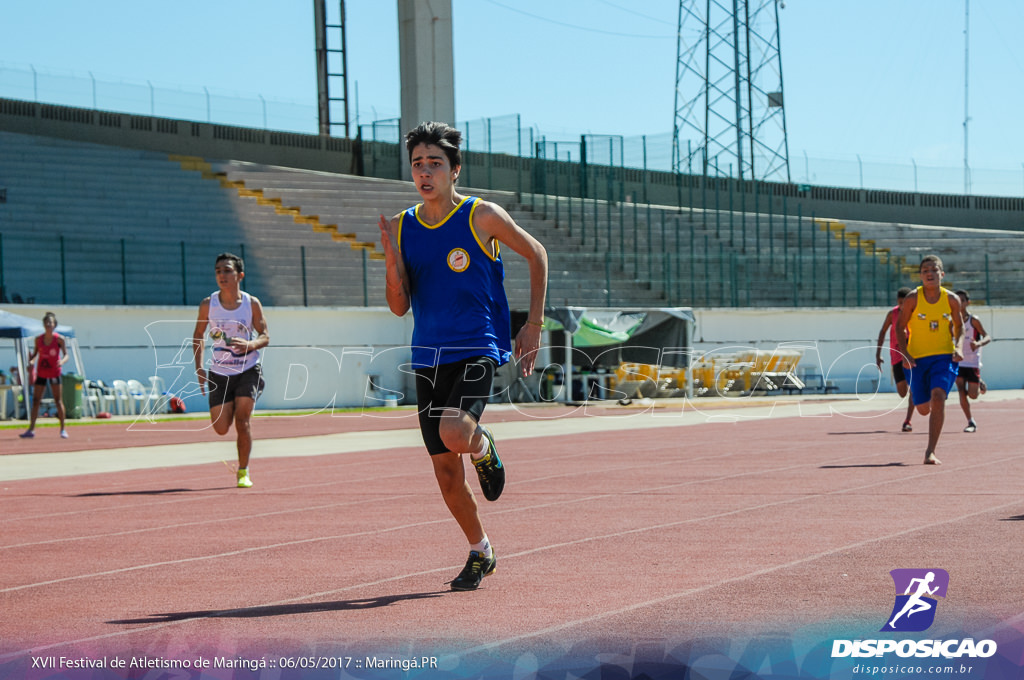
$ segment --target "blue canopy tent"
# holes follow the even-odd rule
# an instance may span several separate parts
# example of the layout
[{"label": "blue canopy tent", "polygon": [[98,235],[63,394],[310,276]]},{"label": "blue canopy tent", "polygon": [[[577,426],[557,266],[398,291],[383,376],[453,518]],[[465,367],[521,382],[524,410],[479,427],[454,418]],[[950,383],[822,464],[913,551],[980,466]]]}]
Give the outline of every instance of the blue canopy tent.
[{"label": "blue canopy tent", "polygon": [[[33,345],[33,338],[45,332],[41,319],[34,319],[0,309],[0,338],[13,339],[17,358],[17,369],[22,385],[26,385],[28,361]],[[69,353],[74,360],[77,371],[84,379],[85,371],[79,347],[72,327],[65,325],[58,325],[56,332],[66,339],[67,348]],[[26,407],[26,415],[31,407],[32,390],[24,390],[24,396]],[[0,414],[4,418],[7,414]],[[17,405],[14,412],[17,413]]]}]

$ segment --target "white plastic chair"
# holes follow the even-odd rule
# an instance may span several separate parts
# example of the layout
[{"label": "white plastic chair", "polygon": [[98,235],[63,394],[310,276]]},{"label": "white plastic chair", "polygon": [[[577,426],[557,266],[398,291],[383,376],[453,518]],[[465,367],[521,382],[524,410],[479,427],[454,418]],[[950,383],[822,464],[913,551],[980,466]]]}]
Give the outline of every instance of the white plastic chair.
[{"label": "white plastic chair", "polygon": [[149,393],[146,387],[140,381],[133,379],[128,379],[127,384],[129,399],[132,414],[140,414],[145,413],[148,405]]},{"label": "white plastic chair", "polygon": [[169,403],[172,395],[167,391],[164,379],[159,376],[149,376],[149,388],[146,405],[145,412],[151,414],[165,413],[169,411]]},{"label": "white plastic chair", "polygon": [[84,415],[94,417],[99,413],[106,410],[106,399],[102,392],[94,381],[89,380],[85,380],[83,386],[83,397]]},{"label": "white plastic chair", "polygon": [[112,384],[113,390],[113,396],[116,414],[119,415],[133,414],[133,402],[128,385],[124,380],[113,380]]}]

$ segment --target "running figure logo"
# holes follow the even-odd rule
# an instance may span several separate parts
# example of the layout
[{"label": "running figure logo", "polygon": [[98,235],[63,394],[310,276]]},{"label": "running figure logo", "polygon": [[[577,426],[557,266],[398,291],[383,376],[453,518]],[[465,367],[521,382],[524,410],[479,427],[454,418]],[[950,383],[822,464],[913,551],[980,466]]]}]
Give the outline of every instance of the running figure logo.
[{"label": "running figure logo", "polygon": [[887,623],[880,631],[920,632],[928,629],[933,623],[937,606],[937,597],[945,597],[949,582],[949,573],[942,569],[895,569],[890,572],[894,582],[896,593],[894,606]]}]

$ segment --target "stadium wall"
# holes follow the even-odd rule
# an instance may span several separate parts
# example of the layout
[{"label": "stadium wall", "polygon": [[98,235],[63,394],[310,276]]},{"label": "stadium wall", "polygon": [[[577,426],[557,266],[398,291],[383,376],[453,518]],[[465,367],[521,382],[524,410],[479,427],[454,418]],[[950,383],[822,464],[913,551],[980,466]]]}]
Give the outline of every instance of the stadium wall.
[{"label": "stadium wall", "polygon": [[[401,402],[413,403],[414,395],[411,376],[399,368],[409,360],[408,345],[412,330],[411,315],[399,319],[384,308],[306,308],[278,307],[265,310],[272,342],[263,355],[267,388],[258,406],[263,409],[323,409],[367,405],[384,406],[384,391],[394,394]],[[785,343],[804,349],[799,371],[813,369],[842,392],[868,399],[874,391],[891,392],[894,388],[887,365],[881,376],[875,367],[875,342],[886,308],[738,309],[697,309],[693,348],[695,353],[725,353],[751,348],[771,350]],[[88,378],[106,381],[134,378],[145,384],[149,376],[161,375],[170,391],[185,396],[189,412],[206,411],[205,399],[193,392],[191,340],[197,310],[191,307],[125,307],[17,305],[7,309],[37,319],[47,311],[54,311],[62,323],[73,326],[82,352]],[[1024,387],[1024,307],[980,307],[974,310],[996,341],[984,349],[984,376],[991,389],[1019,389]],[[14,364],[14,345],[0,346],[0,367]],[[381,390],[371,389],[369,376]],[[548,362],[542,355],[539,366]]]},{"label": "stadium wall", "polygon": [[[811,216],[825,218],[1024,231],[1024,198],[931,194],[765,182],[741,182],[725,177],[711,178],[629,168],[594,165],[541,160],[466,150],[462,178],[466,186],[524,192],[556,193],[559,188],[577,186],[572,195],[579,196],[581,176],[595,198],[714,209]],[[403,180],[398,145],[384,143],[136,115],[0,98],[0,130],[220,160],[236,160],[321,171]]]}]

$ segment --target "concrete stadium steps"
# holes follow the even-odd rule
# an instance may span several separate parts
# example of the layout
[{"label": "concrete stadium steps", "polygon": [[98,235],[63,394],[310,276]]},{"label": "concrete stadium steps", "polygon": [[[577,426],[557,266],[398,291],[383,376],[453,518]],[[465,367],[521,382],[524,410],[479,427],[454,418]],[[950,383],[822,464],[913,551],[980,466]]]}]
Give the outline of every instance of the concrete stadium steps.
[{"label": "concrete stadium steps", "polygon": [[[7,202],[0,206],[0,232],[2,236],[4,293],[39,302],[115,304],[196,304],[214,288],[212,271],[215,254],[227,250],[245,255],[247,266],[246,288],[269,304],[364,304],[362,252],[310,231],[308,225],[296,224],[290,215],[281,215],[182,168],[181,163],[165,155],[10,133],[0,133],[0,181],[7,189]],[[63,281],[59,261],[62,235],[65,264]],[[383,304],[383,295],[371,296],[370,304]],[[40,275],[41,252],[49,265]],[[306,253],[305,278],[302,263],[303,245]],[[367,269],[372,272],[377,262],[367,262]]]},{"label": "concrete stadium steps", "polygon": [[[613,206],[610,239],[607,205],[599,202],[595,220],[593,202],[588,200],[581,220],[579,199],[573,199],[572,239],[578,251],[589,252],[611,248],[611,265],[671,304],[699,306],[722,306],[756,304],[776,304],[780,306],[833,304],[845,294],[838,286],[832,290],[824,285],[827,272],[846,266],[851,276],[855,270],[853,261],[844,264],[837,244],[832,268],[823,257],[810,257],[811,221],[805,217],[803,230],[797,228],[797,218],[792,215],[784,226],[780,216],[735,215],[730,238],[727,215],[720,215],[720,224],[716,227],[713,213],[679,211],[674,208],[637,206],[635,213],[632,204]],[[883,267],[874,268],[866,264],[862,275],[865,291],[888,290],[891,274]],[[566,199],[560,199],[557,212],[552,198],[546,200],[548,218],[558,215],[563,237],[567,238],[569,222]],[[541,197],[535,197],[533,207],[543,215]],[[604,268],[603,262],[595,262],[589,268]],[[846,298],[853,304],[857,291]],[[861,303],[871,304],[869,295]],[[580,236],[586,231],[586,243]],[[626,223],[619,223],[620,214]],[[760,239],[756,231],[759,222]]]},{"label": "concrete stadium steps", "polygon": [[[324,173],[273,168],[251,164],[221,161],[210,163],[210,171],[214,176],[224,179],[224,183],[234,187],[240,197],[252,207],[253,214],[272,213],[288,218],[300,229],[317,234],[323,239],[329,239],[349,248],[351,257],[362,258],[361,251],[366,250],[372,260],[382,259],[383,255],[378,246],[377,213],[368,213],[366,219],[348,217],[343,201],[339,201],[331,187],[335,185],[337,176]],[[319,191],[318,197],[319,203],[310,203],[309,191]],[[324,187],[316,190],[305,188],[308,184]],[[403,203],[409,199],[401,198]]]},{"label": "concrete stadium steps", "polygon": [[[336,175],[221,161],[210,163],[215,172],[224,172],[230,180],[244,182],[246,187],[262,189],[262,196],[280,198],[283,205],[299,207],[303,215],[316,215],[320,223],[337,225],[338,232],[355,234],[355,241],[376,243],[379,239],[378,219],[381,214],[391,217],[419,201],[419,196],[408,182]],[[604,274],[604,255],[595,256],[579,263],[562,262],[562,254],[577,256],[577,244],[567,240],[554,221],[541,219],[517,203],[514,193],[464,188],[463,193],[493,201],[508,209],[519,224],[544,243],[549,252],[549,263],[552,274],[549,278],[548,299],[559,304],[605,305],[608,300],[613,304],[649,305],[665,303],[662,295],[619,271],[612,272],[610,294]],[[515,254],[506,252],[503,256],[506,272],[505,285],[510,304],[517,309],[527,306],[529,301],[529,276],[527,263]],[[554,271],[565,272],[567,266],[573,271],[571,276],[554,276]],[[600,272],[599,276],[580,276],[581,272]],[[370,283],[382,286],[382,277]]]},{"label": "concrete stadium steps", "polygon": [[[707,254],[702,245],[691,257],[688,243],[673,243],[683,236],[676,213],[666,219],[670,249],[682,253],[683,265],[677,259],[666,264],[660,254],[637,263],[637,256],[628,251],[624,258],[615,253],[621,242],[635,242],[635,252],[663,251],[662,243],[648,244],[646,224],[634,228],[627,222],[625,238],[620,237],[619,209],[612,209],[612,255],[606,268],[604,255],[592,253],[596,244],[598,252],[609,249],[607,205],[598,204],[596,230],[590,210],[586,213],[588,241],[583,244],[583,219],[579,215],[581,201],[575,201],[575,230],[571,237],[568,232],[568,210],[559,208],[560,221],[555,220],[554,202],[548,199],[548,219],[534,212],[539,207],[516,202],[513,193],[464,190],[504,205],[522,226],[541,240],[548,247],[551,270],[549,300],[566,302],[585,299],[587,304],[664,304],[670,299],[677,304],[725,304],[750,297],[731,292],[738,271],[740,281],[757,281],[767,291],[794,288],[784,268],[746,263],[732,265],[732,246],[727,251],[724,266],[716,249],[724,240],[709,226],[697,229],[696,238],[713,233]],[[338,230],[356,234],[356,238],[369,240],[377,237],[376,221],[381,213],[395,214],[417,200],[408,183],[337,176],[230,163],[214,165],[231,177],[261,187],[265,196],[277,196],[285,203],[301,207],[303,212],[317,215],[321,222],[338,223]],[[515,258],[506,258],[506,287],[513,302],[521,295],[525,304],[528,277],[525,266],[518,272]],[[687,271],[710,271],[715,277],[716,296],[693,297],[694,283],[679,280]],[[779,303],[792,304],[791,293],[759,292],[760,299],[778,299]],[[653,240],[660,241],[662,211],[655,210],[651,217],[659,223],[650,229]],[[723,278],[723,268],[736,270]],[[827,302],[827,290],[820,295],[822,303]],[[626,211],[627,220],[632,217],[630,209]],[[646,223],[646,209],[641,216]]]},{"label": "concrete stadium steps", "polygon": [[[222,250],[242,251],[247,263],[247,288],[270,305],[385,305],[377,218],[396,214],[420,200],[410,183],[226,161],[215,161],[0,132],[0,184],[8,189],[8,201],[0,206],[5,292],[18,292],[41,302],[66,300],[110,304],[195,304],[212,290],[212,259]],[[889,304],[896,286],[913,285],[920,256],[933,252],[944,258],[949,286],[969,288],[977,301],[1019,304],[1023,236],[1019,232],[959,229],[734,213],[729,231],[729,213],[553,198],[463,187],[461,191],[498,203],[548,248],[550,267],[548,298],[551,304],[732,306]],[[513,308],[528,304],[528,269],[521,257],[505,252],[506,288]],[[59,265],[39,275],[40,252],[52,264],[63,236],[65,275],[61,281]]]},{"label": "concrete stadium steps", "polygon": [[[607,205],[599,201],[595,226],[592,201],[587,203],[585,215],[580,218],[581,200],[573,201],[574,229],[570,236],[567,203],[563,198],[556,212],[554,199],[534,197],[533,205],[518,201],[513,193],[463,188],[463,193],[479,195],[506,207],[518,223],[544,243],[550,254],[549,300],[564,304],[647,304],[710,304],[745,298],[732,292],[734,271],[724,278],[718,249],[724,240],[717,234],[709,241],[709,254],[703,251],[703,243],[691,259],[689,242],[677,245],[679,217],[675,211],[653,210],[651,234],[656,243],[647,245],[646,209],[636,211],[645,225],[636,227],[637,239],[633,239],[632,206],[622,212],[614,205],[611,211],[611,255],[606,266],[604,251],[609,249]],[[316,215],[320,223],[336,225],[339,232],[354,234],[358,241],[378,240],[377,220],[382,213],[388,216],[398,213],[419,200],[408,182],[362,178],[256,165],[248,163],[218,161],[210,163],[214,171],[224,173],[230,180],[243,182],[247,188],[259,188],[263,196],[280,199],[281,203],[299,208],[302,214]],[[727,256],[724,267],[737,269],[743,281],[756,280],[769,292],[778,288],[793,289],[783,269],[745,263],[735,266]],[[513,304],[525,304],[528,296],[528,270],[514,255],[506,258],[506,289]],[[680,281],[682,275],[691,270],[716,274],[715,287],[731,289],[716,296],[695,299],[687,292],[695,288],[690,280]],[[685,265],[676,259],[667,264],[661,254],[638,261],[631,251],[661,253],[661,214],[670,213],[665,217],[671,252],[681,252]],[[792,305],[792,294],[759,292],[761,298],[776,299]],[[621,242],[638,244],[622,257],[616,254]],[[715,233],[709,226],[697,230],[696,238]],[[547,207],[547,219],[538,213],[543,201]],[[626,220],[624,227],[619,220],[621,214]]]},{"label": "concrete stadium steps", "polygon": [[971,292],[973,301],[995,304],[1021,304],[1019,291],[1024,284],[1024,269],[1020,264],[1024,259],[1024,234],[1017,231],[973,229],[846,220],[825,220],[822,229],[828,229],[834,234],[858,234],[860,239],[874,241],[877,246],[886,248],[899,267],[900,285],[916,286],[918,282],[917,274],[921,257],[934,253],[942,258],[946,274],[944,285],[950,288],[963,288]]}]

